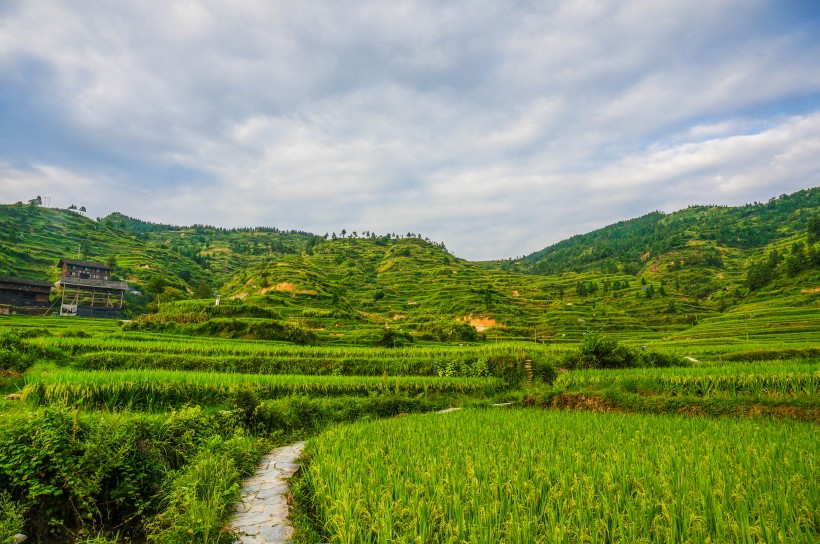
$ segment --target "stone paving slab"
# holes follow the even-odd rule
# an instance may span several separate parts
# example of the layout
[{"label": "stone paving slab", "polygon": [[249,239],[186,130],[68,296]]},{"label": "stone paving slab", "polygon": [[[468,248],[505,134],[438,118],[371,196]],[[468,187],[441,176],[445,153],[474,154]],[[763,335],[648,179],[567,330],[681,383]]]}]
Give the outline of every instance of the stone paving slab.
[{"label": "stone paving slab", "polygon": [[236,507],[236,514],[230,528],[236,533],[238,544],[277,544],[289,542],[293,532],[288,516],[289,511],[286,494],[288,489],[287,480],[299,470],[298,459],[304,447],[304,441],[277,448],[263,456],[254,475],[246,480],[241,491],[241,500]]}]

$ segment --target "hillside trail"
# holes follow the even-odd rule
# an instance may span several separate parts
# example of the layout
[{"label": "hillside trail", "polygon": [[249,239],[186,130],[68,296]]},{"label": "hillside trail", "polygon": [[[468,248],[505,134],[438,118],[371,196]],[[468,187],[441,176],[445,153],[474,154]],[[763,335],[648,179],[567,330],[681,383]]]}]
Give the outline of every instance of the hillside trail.
[{"label": "hillside trail", "polygon": [[245,481],[241,493],[241,502],[237,505],[236,514],[229,529],[236,534],[238,544],[277,544],[290,542],[293,531],[288,515],[289,511],[287,494],[288,488],[288,481],[300,468],[298,461],[304,446],[302,441],[276,448],[263,457],[254,475]]}]

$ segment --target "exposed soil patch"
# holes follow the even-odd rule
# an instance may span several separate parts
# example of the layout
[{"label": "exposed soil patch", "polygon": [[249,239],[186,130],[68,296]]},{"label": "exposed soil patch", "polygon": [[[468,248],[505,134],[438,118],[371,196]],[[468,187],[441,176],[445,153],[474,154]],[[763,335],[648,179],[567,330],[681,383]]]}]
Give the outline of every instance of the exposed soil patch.
[{"label": "exposed soil patch", "polygon": [[287,282],[283,282],[278,284],[272,289],[279,291],[287,291],[291,292],[295,290],[295,286],[293,283]]},{"label": "exposed soil patch", "polygon": [[495,327],[499,325],[496,320],[490,318],[486,318],[474,317],[470,315],[465,318],[469,323],[472,326],[479,332],[483,331],[489,327]]},{"label": "exposed soil patch", "polygon": [[811,294],[820,293],[820,287],[814,287],[816,288],[811,288],[803,289],[800,293],[807,294]]},{"label": "exposed soil patch", "polygon": [[553,397],[550,401],[549,407],[555,409],[583,410],[602,413],[618,411],[616,408],[608,404],[602,397],[579,394],[570,394],[564,393]]},{"label": "exposed soil patch", "polygon": [[514,297],[518,297],[519,296],[519,292],[517,290],[515,290],[511,292]]}]

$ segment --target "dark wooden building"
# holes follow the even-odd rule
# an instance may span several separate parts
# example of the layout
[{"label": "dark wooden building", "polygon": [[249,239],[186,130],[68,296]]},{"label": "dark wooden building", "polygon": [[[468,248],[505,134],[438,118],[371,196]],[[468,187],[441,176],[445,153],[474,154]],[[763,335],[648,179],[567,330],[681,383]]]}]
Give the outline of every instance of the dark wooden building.
[{"label": "dark wooden building", "polygon": [[128,286],[126,282],[110,281],[113,269],[102,263],[70,259],[61,259],[57,265],[61,270],[61,277],[57,284],[62,293],[61,315],[89,317],[119,318],[122,307],[124,293]]},{"label": "dark wooden building", "polygon": [[61,270],[61,278],[71,278],[90,279],[109,280],[113,271],[112,267],[101,263],[71,259],[61,259],[57,265]]},{"label": "dark wooden building", "polygon": [[[10,276],[0,276],[0,306],[4,306],[18,308],[47,308],[49,305],[49,294],[54,285],[50,282]],[[8,313],[9,308],[5,308],[4,313]]]}]

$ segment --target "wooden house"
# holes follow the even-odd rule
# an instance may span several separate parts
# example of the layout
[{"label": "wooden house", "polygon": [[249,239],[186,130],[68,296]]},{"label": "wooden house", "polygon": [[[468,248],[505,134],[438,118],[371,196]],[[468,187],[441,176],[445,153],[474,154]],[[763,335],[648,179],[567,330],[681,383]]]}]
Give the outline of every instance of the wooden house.
[{"label": "wooden house", "polygon": [[61,278],[72,278],[109,280],[113,271],[112,267],[101,263],[71,259],[61,259],[57,265],[61,270]]},{"label": "wooden house", "polygon": [[34,280],[12,276],[0,276],[0,305],[5,307],[3,313],[7,313],[14,308],[47,308],[49,305],[49,298],[50,292],[54,285],[50,282],[46,281]]},{"label": "wooden house", "polygon": [[96,262],[71,259],[61,259],[57,265],[61,270],[61,277],[57,284],[62,293],[61,315],[93,317],[119,318],[122,307],[124,293],[128,286],[126,282],[116,281],[111,281],[112,267]]}]

